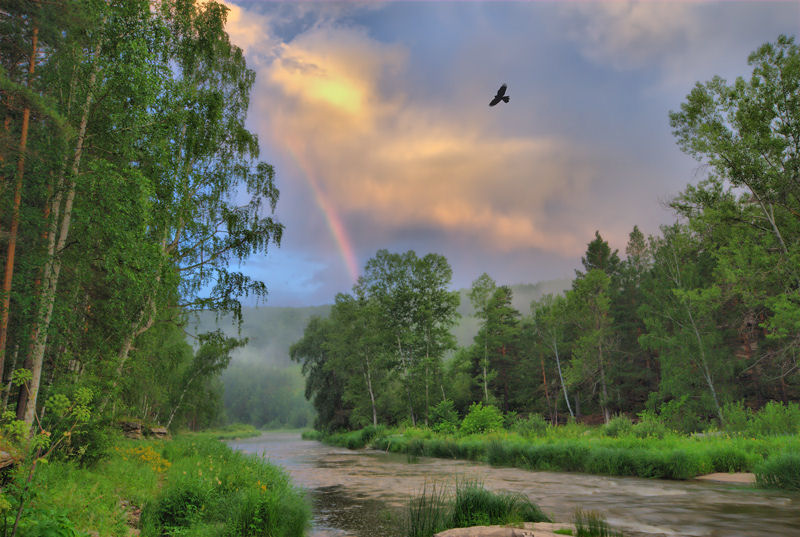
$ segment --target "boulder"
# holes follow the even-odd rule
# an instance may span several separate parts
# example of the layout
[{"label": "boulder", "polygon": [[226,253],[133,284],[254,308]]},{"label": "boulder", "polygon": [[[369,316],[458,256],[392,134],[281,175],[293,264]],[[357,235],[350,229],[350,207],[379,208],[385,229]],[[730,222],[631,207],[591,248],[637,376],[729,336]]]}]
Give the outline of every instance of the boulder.
[{"label": "boulder", "polygon": [[148,436],[151,436],[157,439],[169,439],[170,436],[168,430],[164,427],[159,426],[157,427],[150,427],[148,432]]},{"label": "boulder", "polygon": [[575,530],[573,525],[566,523],[524,523],[524,527],[494,526],[478,526],[466,528],[457,528],[443,531],[434,535],[434,537],[558,537],[559,534],[555,534],[554,531],[565,529]]},{"label": "boulder", "polygon": [[141,423],[130,421],[123,421],[119,422],[119,426],[123,432],[124,436],[128,438],[137,439],[142,439],[143,437],[142,427]]},{"label": "boulder", "polygon": [[0,469],[13,465],[17,462],[17,457],[10,453],[6,451],[0,451]]}]

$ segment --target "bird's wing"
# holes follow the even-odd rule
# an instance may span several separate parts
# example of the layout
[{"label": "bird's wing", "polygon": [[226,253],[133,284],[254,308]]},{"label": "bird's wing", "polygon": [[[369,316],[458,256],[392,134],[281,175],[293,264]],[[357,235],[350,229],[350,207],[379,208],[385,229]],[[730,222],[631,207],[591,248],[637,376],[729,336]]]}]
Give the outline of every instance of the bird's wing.
[{"label": "bird's wing", "polygon": [[497,97],[502,97],[505,93],[507,89],[507,85],[505,83],[501,85],[497,92]]},{"label": "bird's wing", "polygon": [[489,104],[489,106],[494,106],[499,103],[502,99],[503,98],[499,96],[495,96]]}]

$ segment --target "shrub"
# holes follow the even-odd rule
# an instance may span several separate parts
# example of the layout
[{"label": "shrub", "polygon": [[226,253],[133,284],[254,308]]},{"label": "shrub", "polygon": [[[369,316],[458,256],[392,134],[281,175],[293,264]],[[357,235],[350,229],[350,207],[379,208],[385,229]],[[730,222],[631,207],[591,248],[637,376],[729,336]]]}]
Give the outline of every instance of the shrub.
[{"label": "shrub", "polygon": [[525,437],[534,437],[543,436],[546,434],[548,427],[548,423],[541,414],[535,413],[530,413],[526,419],[519,419],[512,425],[512,430]]},{"label": "shrub", "polygon": [[800,430],[800,406],[796,403],[789,403],[787,406],[780,402],[774,401],[770,401],[759,411],[752,416],[751,423],[747,431],[755,436],[797,434]]},{"label": "shrub", "polygon": [[484,406],[480,401],[471,405],[467,414],[461,424],[460,431],[464,434],[469,434],[484,433],[501,430],[503,427],[503,416],[499,409],[490,405]]},{"label": "shrub", "polygon": [[638,438],[648,438],[663,439],[669,432],[665,425],[656,421],[644,421],[633,425],[631,431],[634,436]]},{"label": "shrub", "polygon": [[700,431],[702,428],[702,421],[690,399],[686,394],[679,398],[661,404],[659,409],[660,421],[670,429],[681,432],[688,433]]},{"label": "shrub", "polygon": [[733,403],[728,403],[723,406],[722,413],[725,420],[725,430],[730,433],[745,433],[752,419],[752,412],[749,408],[745,407],[741,401]]},{"label": "shrub", "polygon": [[444,399],[438,404],[432,408],[430,417],[433,430],[439,433],[446,434],[451,434],[456,432],[459,419],[453,401],[448,399]]},{"label": "shrub", "polygon": [[617,415],[610,420],[603,428],[604,435],[615,438],[628,435],[632,432],[633,424],[631,420],[626,415]]},{"label": "shrub", "polygon": [[800,453],[793,453],[783,452],[768,458],[756,467],[754,471],[756,475],[756,481],[759,487],[782,489],[800,491]]},{"label": "shrub", "polygon": [[144,507],[143,512],[146,526],[155,528],[158,534],[163,534],[175,528],[188,528],[198,521],[201,513],[204,508],[210,493],[209,488],[200,480],[192,477],[181,479],[164,489],[158,498]]}]

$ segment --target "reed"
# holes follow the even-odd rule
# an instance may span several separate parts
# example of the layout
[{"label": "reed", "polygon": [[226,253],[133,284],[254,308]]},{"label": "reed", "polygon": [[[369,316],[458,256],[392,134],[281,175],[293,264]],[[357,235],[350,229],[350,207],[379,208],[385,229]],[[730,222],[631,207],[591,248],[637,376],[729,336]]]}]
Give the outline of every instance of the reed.
[{"label": "reed", "polygon": [[461,481],[456,483],[452,492],[440,484],[426,485],[420,494],[409,502],[406,524],[406,532],[409,537],[429,537],[438,532],[451,528],[481,525],[501,525],[525,522],[534,522],[551,521],[537,505],[521,494],[497,493],[485,489],[481,483],[476,481]]}]

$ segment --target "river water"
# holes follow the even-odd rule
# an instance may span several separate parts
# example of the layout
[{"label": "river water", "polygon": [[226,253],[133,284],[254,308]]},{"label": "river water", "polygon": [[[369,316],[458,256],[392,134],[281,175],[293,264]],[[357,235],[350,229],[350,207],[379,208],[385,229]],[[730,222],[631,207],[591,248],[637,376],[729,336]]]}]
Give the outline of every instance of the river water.
[{"label": "river water", "polygon": [[498,468],[475,462],[421,457],[410,463],[407,456],[372,450],[353,451],[324,445],[315,441],[303,441],[297,433],[268,433],[260,437],[230,442],[231,447],[249,453],[256,453],[285,468],[297,485],[307,490],[312,502],[314,514],[311,537],[398,537],[404,509],[409,499],[433,483],[453,485],[455,479],[480,480],[489,490],[519,492],[526,495],[557,522],[570,522],[576,508],[602,512],[612,526],[627,534],[727,537],[800,537],[800,494],[759,490],[743,486],[691,481],[673,481],[597,476],[577,473],[535,472],[512,468]]}]

